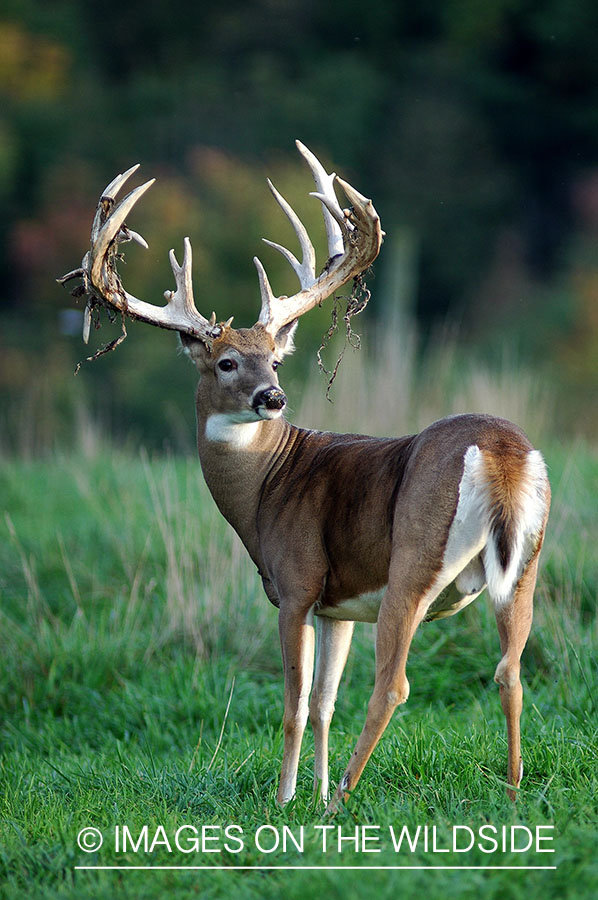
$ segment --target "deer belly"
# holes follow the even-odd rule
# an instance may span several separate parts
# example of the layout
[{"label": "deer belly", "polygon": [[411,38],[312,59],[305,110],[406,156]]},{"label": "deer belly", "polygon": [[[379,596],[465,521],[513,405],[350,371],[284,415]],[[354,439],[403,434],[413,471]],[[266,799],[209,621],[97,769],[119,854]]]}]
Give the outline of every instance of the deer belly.
[{"label": "deer belly", "polygon": [[[471,560],[452,583],[439,593],[429,606],[425,616],[425,622],[453,615],[475,600],[486,586],[485,575],[481,559],[479,555]],[[334,619],[376,623],[384,591],[367,592],[351,598],[341,600],[333,604],[316,607],[314,611],[316,615]]]},{"label": "deer belly", "polygon": [[448,617],[453,615],[468,605],[480,595],[481,591],[469,594],[462,594],[456,587],[455,582],[443,591],[430,606],[424,618],[424,622]]},{"label": "deer belly", "polygon": [[382,598],[382,591],[361,594],[352,598],[342,600],[333,605],[325,605],[314,609],[315,614],[319,616],[346,621],[351,621],[375,623],[377,620]]}]

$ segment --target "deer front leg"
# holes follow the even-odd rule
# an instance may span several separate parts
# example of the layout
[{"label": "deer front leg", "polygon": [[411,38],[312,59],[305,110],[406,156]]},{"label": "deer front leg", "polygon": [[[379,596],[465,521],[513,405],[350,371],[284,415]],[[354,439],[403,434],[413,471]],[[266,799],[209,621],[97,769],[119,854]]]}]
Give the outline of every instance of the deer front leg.
[{"label": "deer front leg", "polygon": [[319,617],[317,628],[316,668],[314,686],[311,697],[309,714],[314,736],[314,795],[318,791],[324,803],[328,801],[329,788],[328,765],[328,740],[330,724],[333,714],[340,681],[347,659],[354,628],[354,622]]},{"label": "deer front leg", "polygon": [[284,715],[283,719],[284,747],[280,781],[277,796],[279,804],[285,804],[295,795],[299,757],[302,739],[308,716],[308,703],[313,673],[314,651],[314,638],[313,615],[311,611],[294,612],[281,604],[279,619],[279,629],[282,652],[284,676]]}]

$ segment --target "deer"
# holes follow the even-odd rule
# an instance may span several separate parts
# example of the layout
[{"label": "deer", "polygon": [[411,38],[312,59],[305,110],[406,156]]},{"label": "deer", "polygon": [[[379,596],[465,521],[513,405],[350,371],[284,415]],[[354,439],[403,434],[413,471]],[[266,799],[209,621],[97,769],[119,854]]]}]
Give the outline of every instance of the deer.
[{"label": "deer", "polygon": [[[80,267],[58,281],[83,280],[73,293],[88,296],[83,323],[85,340],[95,305],[108,306],[125,316],[176,331],[200,375],[196,396],[197,446],[203,476],[219,510],[239,536],[260,575],[267,598],[277,609],[284,678],[283,755],[276,801],[283,806],[295,796],[301,744],[308,717],[314,733],[314,794],[331,815],[347,802],[397,706],[407,701],[410,687],[405,668],[411,642],[420,623],[454,615],[487,589],[494,610],[500,643],[500,657],[495,672],[507,728],[507,795],[515,800],[522,778],[520,719],[522,708],[520,659],[531,629],[534,589],[550,504],[550,488],[544,460],[518,425],[488,414],[463,414],[440,419],[417,434],[385,438],[314,431],[295,426],[285,418],[286,397],[276,372],[285,355],[291,352],[299,318],[369,269],[384,240],[379,217],[371,201],[334,173],[330,175],[311,151],[296,141],[313,177],[327,235],[328,260],[318,273],[314,247],[300,218],[269,180],[273,196],[293,226],[301,251],[301,260],[279,243],[265,241],[288,261],[300,284],[296,294],[275,296],[262,263],[255,256],[261,299],[259,318],[251,328],[233,328],[231,322],[205,318],[195,307],[192,283],[192,250],[186,237],[182,264],[169,251],[176,289],[165,292],[166,306],[153,305],[126,292],[116,269],[120,243],[132,240],[148,246],[124,221],[154,180],[136,187],[117,204],[116,197],[138,165],[117,176],[101,195],[92,225],[90,247]],[[376,622],[374,685],[361,734],[332,798],[329,791],[328,746],[330,725],[356,622]],[[342,209],[335,189],[343,190],[350,207]]]}]

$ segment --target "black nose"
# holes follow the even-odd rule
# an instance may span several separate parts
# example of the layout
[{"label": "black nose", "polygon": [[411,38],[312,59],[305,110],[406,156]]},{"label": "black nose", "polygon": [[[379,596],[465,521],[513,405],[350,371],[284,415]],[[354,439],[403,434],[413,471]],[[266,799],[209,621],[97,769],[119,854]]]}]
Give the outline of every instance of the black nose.
[{"label": "black nose", "polygon": [[253,402],[253,406],[256,410],[259,406],[263,406],[267,409],[274,409],[272,410],[282,409],[286,404],[286,397],[283,391],[277,387],[272,387],[258,393],[254,398]]}]

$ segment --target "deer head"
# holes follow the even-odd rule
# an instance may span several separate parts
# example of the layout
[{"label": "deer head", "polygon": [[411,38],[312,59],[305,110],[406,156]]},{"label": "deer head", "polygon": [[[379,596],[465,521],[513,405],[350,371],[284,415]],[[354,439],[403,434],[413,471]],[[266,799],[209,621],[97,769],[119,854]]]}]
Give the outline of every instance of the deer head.
[{"label": "deer head", "polygon": [[201,381],[203,405],[209,415],[223,417],[228,424],[239,424],[280,418],[286,404],[286,397],[279,385],[277,371],[283,356],[292,349],[292,333],[296,324],[283,326],[273,337],[259,322],[250,329],[234,329],[229,326],[223,326],[222,333],[208,345],[203,341],[181,334],[183,346],[195,363],[202,377]]},{"label": "deer head", "polygon": [[[301,220],[269,180],[269,188],[294,228],[301,250],[301,261],[289,250],[274,242],[264,241],[287,258],[299,281],[300,291],[290,296],[274,296],[263,264],[255,257],[261,295],[261,308],[258,320],[251,329],[235,329],[231,327],[232,318],[217,324],[215,312],[209,320],[196,309],[192,286],[192,253],[189,239],[185,238],[182,266],[178,262],[172,249],[169,256],[177,288],[165,292],[166,306],[154,306],[126,292],[116,269],[119,245],[132,239],[147,247],[143,238],[126,226],[125,221],[136,203],[153,184],[153,179],[136,188],[117,204],[116,197],[137,166],[116,177],[101,195],[91,230],[91,247],[84,257],[80,268],[59,279],[62,284],[78,276],[84,283],[72,293],[87,295],[83,336],[87,343],[93,307],[101,304],[119,310],[123,317],[123,335],[105,349],[113,349],[126,334],[124,323],[125,316],[179,332],[184,347],[202,374],[214,373],[213,402],[216,411],[239,416],[239,422],[280,417],[286,400],[278,384],[276,370],[283,356],[293,350],[293,338],[299,317],[363,272],[377,256],[382,240],[380,220],[371,202],[334,174],[328,174],[315,156],[297,140],[297,146],[312,172],[317,190],[310,195],[321,201],[327,237],[328,259],[318,275],[314,247]],[[342,209],[335,193],[335,183],[342,188],[350,204],[349,209]]]}]

